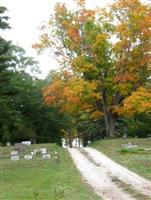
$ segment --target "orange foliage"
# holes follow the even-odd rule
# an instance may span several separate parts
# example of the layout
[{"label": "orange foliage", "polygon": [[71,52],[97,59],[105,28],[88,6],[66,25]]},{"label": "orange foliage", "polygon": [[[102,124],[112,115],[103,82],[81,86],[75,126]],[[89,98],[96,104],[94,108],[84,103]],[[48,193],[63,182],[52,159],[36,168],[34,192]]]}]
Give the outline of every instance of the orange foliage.
[{"label": "orange foliage", "polygon": [[79,42],[78,43],[80,42],[80,37],[78,29],[74,28],[69,28],[67,32],[68,36],[75,42]]},{"label": "orange foliage", "polygon": [[95,120],[101,118],[103,115],[103,113],[99,111],[94,111],[90,116],[90,118]]},{"label": "orange foliage", "polygon": [[75,0],[78,5],[83,6],[85,5],[85,1],[87,0]]},{"label": "orange foliage", "polygon": [[134,74],[126,72],[125,73],[117,74],[114,79],[114,81],[117,83],[119,83],[130,82],[128,81],[132,82],[136,82],[137,80],[137,74],[133,73]]},{"label": "orange foliage", "polygon": [[54,80],[49,86],[44,89],[43,94],[44,100],[47,105],[55,106],[59,108],[61,112],[66,112],[72,114],[80,112],[83,110],[91,110],[93,106],[92,106],[96,99],[100,98],[99,95],[95,92],[96,88],[96,84],[94,83],[90,83],[80,78],[78,78],[71,74],[70,72],[64,71],[56,78]]},{"label": "orange foliage", "polygon": [[129,116],[131,116],[135,114],[136,113],[150,112],[151,110],[151,89],[148,89],[140,87],[137,91],[133,92],[132,92],[131,96],[127,97],[123,102],[122,106],[119,107],[115,109],[115,111],[122,115]]}]

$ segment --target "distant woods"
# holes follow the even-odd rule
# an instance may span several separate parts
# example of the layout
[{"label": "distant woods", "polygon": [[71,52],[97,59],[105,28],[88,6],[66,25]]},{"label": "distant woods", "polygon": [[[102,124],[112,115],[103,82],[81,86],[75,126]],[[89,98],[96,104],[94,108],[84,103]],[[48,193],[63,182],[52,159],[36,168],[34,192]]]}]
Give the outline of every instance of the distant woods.
[{"label": "distant woods", "polygon": [[[32,142],[55,142],[60,143],[60,129],[64,126],[63,121],[65,121],[64,116],[58,112],[57,108],[51,108],[47,106],[43,103],[42,89],[48,84],[49,80],[41,80],[27,73],[27,69],[37,72],[39,70],[37,62],[31,57],[27,57],[24,49],[15,45],[10,41],[5,40],[1,35],[0,38],[0,142],[5,145],[7,141],[12,143],[19,142],[23,140],[32,140]],[[5,32],[5,29],[9,29],[8,17],[4,15],[7,8],[0,6],[0,27],[1,31]]]}]

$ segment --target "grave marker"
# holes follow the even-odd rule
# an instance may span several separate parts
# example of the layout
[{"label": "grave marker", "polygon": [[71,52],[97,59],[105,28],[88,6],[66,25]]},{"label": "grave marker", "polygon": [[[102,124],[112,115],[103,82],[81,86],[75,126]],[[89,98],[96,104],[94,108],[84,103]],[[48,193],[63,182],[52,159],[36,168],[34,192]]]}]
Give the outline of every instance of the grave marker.
[{"label": "grave marker", "polygon": [[45,154],[46,154],[47,150],[46,148],[41,148],[40,151],[42,155]]},{"label": "grave marker", "polygon": [[46,159],[50,159],[51,158],[50,154],[46,154],[41,156],[43,157],[41,158]]},{"label": "grave marker", "polygon": [[19,159],[19,155],[13,155],[12,157],[11,155],[11,160],[14,161],[20,160]]},{"label": "grave marker", "polygon": [[26,151],[25,150],[27,146],[25,144],[19,143],[15,143],[15,150],[16,150],[20,152]]},{"label": "grave marker", "polygon": [[26,160],[31,160],[32,159],[32,155],[25,155],[24,158]]},{"label": "grave marker", "polygon": [[20,143],[27,145],[31,145],[31,141],[23,141]]},{"label": "grave marker", "polygon": [[16,161],[20,159],[19,158],[18,151],[11,151],[11,159],[12,161]]},{"label": "grave marker", "polygon": [[12,143],[8,142],[6,144],[7,147],[11,146],[11,144]]}]

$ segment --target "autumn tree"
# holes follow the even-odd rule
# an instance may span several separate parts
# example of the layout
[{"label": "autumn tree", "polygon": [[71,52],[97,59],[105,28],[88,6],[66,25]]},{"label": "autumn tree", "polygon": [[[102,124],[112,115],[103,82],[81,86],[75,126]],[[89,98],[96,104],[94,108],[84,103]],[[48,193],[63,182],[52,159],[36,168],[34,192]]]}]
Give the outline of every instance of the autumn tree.
[{"label": "autumn tree", "polygon": [[[118,116],[122,114],[121,106],[124,100],[132,95],[140,87],[145,88],[147,83],[150,79],[151,71],[150,63],[151,59],[149,52],[151,51],[150,38],[151,40],[151,10],[148,4],[143,4],[138,0],[118,0],[107,9],[98,9],[93,10],[87,9],[85,1],[80,1],[76,0],[77,6],[76,10],[70,10],[63,4],[57,3],[55,9],[55,14],[51,18],[49,22],[42,27],[42,33],[39,43],[33,46],[39,50],[50,49],[55,54],[62,66],[71,71],[75,77],[78,76],[83,81],[95,84],[97,95],[101,97],[95,100],[95,103],[99,112],[103,113],[104,122],[106,126],[106,135],[112,137],[115,133],[115,125],[118,119]],[[52,103],[51,97],[46,103]],[[73,88],[75,93],[76,93],[77,88]],[[69,99],[68,98],[66,102],[67,104]],[[79,103],[82,103],[81,98]]]},{"label": "autumn tree", "polygon": [[97,110],[97,106],[95,104],[96,100],[101,98],[100,97],[97,92],[96,93],[97,89],[96,87],[97,85],[92,82],[86,81],[80,77],[76,76],[71,72],[64,70],[63,71],[59,71],[53,74],[51,83],[44,89],[43,94],[44,100],[46,104],[54,107],[58,108],[60,112],[66,114],[68,117],[68,123],[69,125],[66,130],[62,131],[67,134],[71,144],[72,139],[78,135],[79,133],[75,133],[75,128],[79,122],[85,119],[94,119],[98,118],[103,114]]}]

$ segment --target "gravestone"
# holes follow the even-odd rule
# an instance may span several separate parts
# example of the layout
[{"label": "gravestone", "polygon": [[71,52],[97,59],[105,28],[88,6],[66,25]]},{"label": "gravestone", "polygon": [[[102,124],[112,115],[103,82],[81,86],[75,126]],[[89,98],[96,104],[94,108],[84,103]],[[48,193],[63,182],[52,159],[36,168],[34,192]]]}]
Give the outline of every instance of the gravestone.
[{"label": "gravestone", "polygon": [[62,139],[62,146],[63,148],[67,148],[67,143],[65,139]]},{"label": "gravestone", "polygon": [[18,155],[18,151],[11,151],[11,156],[16,155]]},{"label": "gravestone", "polygon": [[15,143],[15,150],[19,151],[20,152],[24,152],[27,146],[25,144],[19,143]]},{"label": "gravestone", "polygon": [[130,148],[134,148],[138,147],[138,145],[134,145],[131,143],[127,143],[129,144],[122,144],[122,147],[130,149]]},{"label": "gravestone", "polygon": [[34,149],[34,152],[33,152],[35,156],[37,153],[37,149]]},{"label": "gravestone", "polygon": [[51,158],[50,154],[45,154],[41,156],[43,157],[41,158],[46,159],[50,159]]},{"label": "gravestone", "polygon": [[13,155],[15,156],[11,156],[11,160],[14,161],[20,160],[19,159],[19,155]]},{"label": "gravestone", "polygon": [[47,150],[46,148],[41,148],[40,151],[42,155],[46,154]]},{"label": "gravestone", "polygon": [[20,143],[27,145],[31,145],[31,141],[23,141]]},{"label": "gravestone", "polygon": [[20,159],[19,158],[18,151],[11,151],[11,159],[12,161],[16,161]]},{"label": "gravestone", "polygon": [[24,158],[26,160],[31,160],[32,159],[32,155],[25,155]]},{"label": "gravestone", "polygon": [[11,144],[12,143],[8,142],[6,144],[7,147],[11,146]]}]

